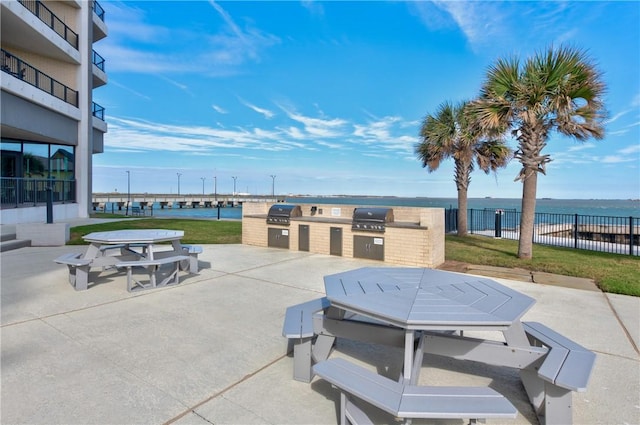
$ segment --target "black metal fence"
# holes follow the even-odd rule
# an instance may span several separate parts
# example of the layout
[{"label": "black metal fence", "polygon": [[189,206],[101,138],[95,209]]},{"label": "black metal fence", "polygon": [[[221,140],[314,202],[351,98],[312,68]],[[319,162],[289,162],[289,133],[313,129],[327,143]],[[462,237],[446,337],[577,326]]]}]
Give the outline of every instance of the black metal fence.
[{"label": "black metal fence", "polygon": [[1,67],[2,71],[22,80],[41,90],[46,92],[74,106],[78,106],[78,92],[68,87],[20,59],[6,50],[1,49]]},{"label": "black metal fence", "polygon": [[47,191],[51,188],[53,197],[53,202],[58,203],[76,202],[76,180],[40,179],[16,178],[2,177],[0,180],[0,197],[2,209],[33,206],[45,205],[47,201]]},{"label": "black metal fence", "polygon": [[[542,213],[535,213],[533,242],[539,244],[614,253],[619,254],[640,255],[640,217],[595,216],[574,214]],[[467,214],[468,233],[507,239],[519,240],[521,213],[515,210],[486,210],[468,209]],[[448,233],[457,232],[457,209],[446,209],[445,214],[445,228]]]}]

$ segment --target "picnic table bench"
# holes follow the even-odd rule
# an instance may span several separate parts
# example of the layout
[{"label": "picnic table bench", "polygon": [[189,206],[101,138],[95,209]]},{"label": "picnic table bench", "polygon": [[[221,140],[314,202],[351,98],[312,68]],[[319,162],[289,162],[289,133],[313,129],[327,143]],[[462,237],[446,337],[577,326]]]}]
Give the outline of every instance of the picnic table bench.
[{"label": "picnic table bench", "polygon": [[69,274],[69,283],[77,290],[87,287],[88,276],[91,260],[89,259],[82,258],[83,253],[68,253],[59,257],[54,260],[56,263],[68,266]]},{"label": "picnic table bench", "polygon": [[502,395],[489,387],[419,386],[397,382],[341,358],[336,358],[321,362],[313,366],[314,372],[319,376],[341,390],[341,424],[373,424],[367,415],[351,401],[351,397],[356,397],[369,403],[398,418],[409,419],[425,418],[430,419],[468,419],[472,422],[489,418],[515,418],[518,410]]},{"label": "picnic table bench", "polygon": [[547,347],[549,351],[542,361],[534,366],[521,371],[521,377],[529,395],[530,400],[542,424],[559,423],[572,423],[572,392],[585,392],[592,372],[596,357],[594,353],[557,332],[538,322],[523,322],[524,329],[532,345]]},{"label": "picnic table bench", "polygon": [[313,315],[329,307],[329,300],[325,297],[321,297],[307,302],[288,307],[285,313],[282,335],[292,341],[294,346],[294,379],[305,382],[310,382],[312,377],[313,348],[318,351],[323,345],[322,343],[311,345],[315,337],[313,322]]},{"label": "picnic table bench", "polygon": [[[142,289],[152,288],[171,285],[179,283],[179,278],[180,262],[185,260],[189,261],[189,257],[184,255],[175,255],[161,258],[151,259],[141,259],[130,261],[121,261],[115,264],[117,268],[127,268],[127,288],[128,292],[132,292],[136,287]],[[133,269],[137,267],[147,269],[149,277],[149,281],[145,283],[135,278],[133,274]],[[158,282],[159,267],[166,264],[172,264],[172,270]]]}]

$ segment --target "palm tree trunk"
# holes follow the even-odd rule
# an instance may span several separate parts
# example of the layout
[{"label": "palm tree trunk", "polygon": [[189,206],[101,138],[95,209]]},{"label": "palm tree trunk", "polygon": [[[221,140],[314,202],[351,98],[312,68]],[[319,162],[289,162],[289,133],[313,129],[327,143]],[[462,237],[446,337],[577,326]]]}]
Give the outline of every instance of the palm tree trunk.
[{"label": "palm tree trunk", "polygon": [[457,226],[457,236],[467,236],[467,188],[458,188],[458,203]]},{"label": "palm tree trunk", "polygon": [[523,192],[521,208],[520,232],[518,254],[518,258],[525,259],[531,259],[533,252],[533,237],[535,213],[537,185],[538,172],[532,171],[530,175],[523,180]]}]

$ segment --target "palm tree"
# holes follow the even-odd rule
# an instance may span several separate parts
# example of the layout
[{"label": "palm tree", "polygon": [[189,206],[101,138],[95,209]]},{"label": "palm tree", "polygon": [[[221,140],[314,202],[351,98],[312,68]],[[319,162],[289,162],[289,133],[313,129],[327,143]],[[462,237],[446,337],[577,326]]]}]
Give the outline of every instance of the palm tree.
[{"label": "palm tree", "polygon": [[430,172],[435,171],[443,161],[449,158],[453,158],[455,167],[454,178],[458,194],[458,208],[457,227],[459,236],[467,235],[467,195],[471,172],[474,170],[474,159],[480,169],[488,173],[506,165],[512,156],[512,152],[501,139],[485,139],[479,131],[471,127],[472,120],[467,111],[468,102],[462,102],[456,105],[449,102],[445,102],[439,106],[435,115],[427,115],[423,121],[420,132],[421,142],[415,146],[415,151],[424,166]]},{"label": "palm tree", "polygon": [[558,50],[552,47],[545,53],[538,53],[521,65],[518,59],[501,59],[489,69],[478,100],[471,105],[479,126],[486,131],[510,129],[519,144],[514,156],[522,163],[522,168],[516,179],[523,182],[523,189],[518,258],[532,259],[533,235],[538,172],[545,175],[547,163],[551,161],[550,156],[542,153],[553,130],[581,141],[591,138],[601,139],[604,135],[603,123],[605,114],[602,97],[606,88],[601,76],[583,50],[561,46]]}]

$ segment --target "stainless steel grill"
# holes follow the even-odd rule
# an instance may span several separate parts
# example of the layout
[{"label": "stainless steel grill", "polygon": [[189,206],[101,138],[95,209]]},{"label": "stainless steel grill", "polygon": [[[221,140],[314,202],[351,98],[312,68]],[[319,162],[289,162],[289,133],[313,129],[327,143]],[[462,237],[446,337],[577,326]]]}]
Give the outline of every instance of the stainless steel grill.
[{"label": "stainless steel grill", "polygon": [[389,208],[355,208],[353,213],[352,226],[352,230],[358,230],[376,232],[385,232],[386,224],[394,221],[393,209]]},{"label": "stainless steel grill", "polygon": [[300,206],[294,205],[277,204],[272,206],[269,210],[266,221],[268,224],[289,225],[291,217],[298,217],[302,216],[302,212]]}]

